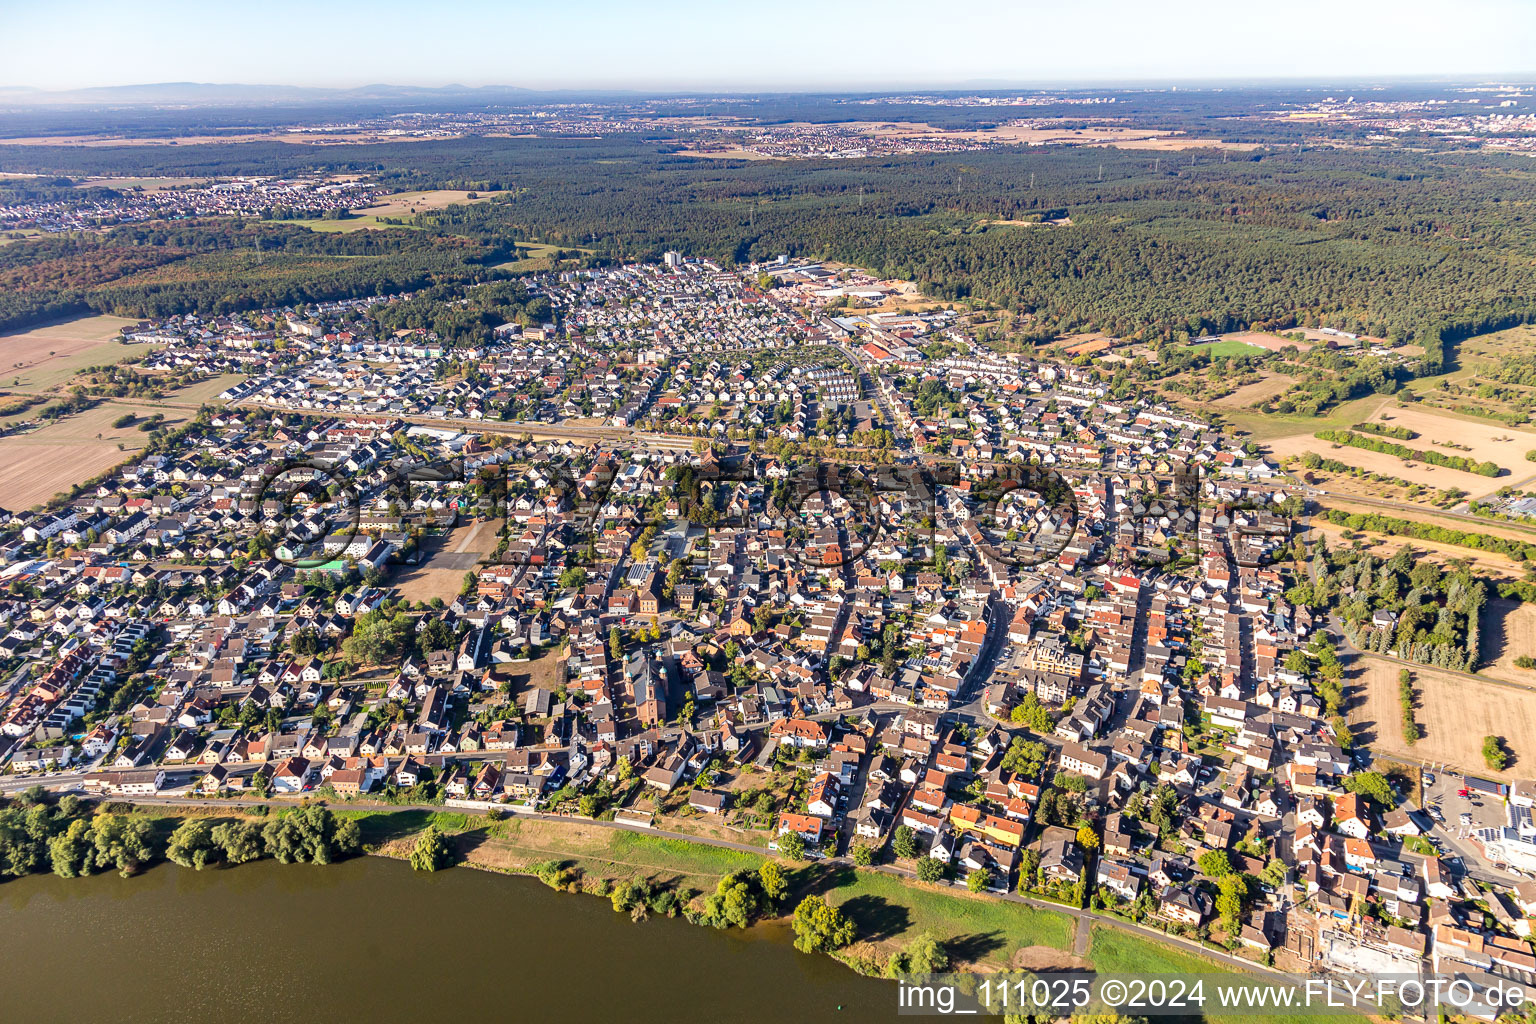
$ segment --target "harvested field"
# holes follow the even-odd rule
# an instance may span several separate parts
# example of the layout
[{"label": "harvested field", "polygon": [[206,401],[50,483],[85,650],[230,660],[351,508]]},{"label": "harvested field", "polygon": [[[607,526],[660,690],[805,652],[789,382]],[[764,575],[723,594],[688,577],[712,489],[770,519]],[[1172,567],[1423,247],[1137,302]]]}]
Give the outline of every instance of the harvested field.
[{"label": "harvested field", "polygon": [[1232,408],[1247,408],[1271,398],[1283,392],[1294,383],[1294,378],[1280,373],[1264,374],[1264,379],[1255,383],[1241,386],[1231,393],[1212,402],[1213,405]]},{"label": "harvested field", "polygon": [[1360,346],[1365,343],[1372,343],[1386,348],[1386,339],[1361,335],[1356,339],[1347,338],[1340,335],[1325,333],[1321,328],[1302,328],[1301,333],[1310,341],[1322,344],[1331,343],[1338,347],[1347,348]]},{"label": "harvested field", "polygon": [[[1421,436],[1413,440],[1399,442],[1411,447],[1492,462],[1508,470],[1514,478],[1530,475],[1530,464],[1525,462],[1525,452],[1536,447],[1536,431],[1446,414],[1415,406],[1393,406],[1380,409],[1368,421],[1409,428]],[[1451,441],[1470,450],[1433,445],[1435,441]],[[1507,482],[1510,477],[1506,476],[1491,479]]]},{"label": "harvested field", "polygon": [[[1480,775],[1498,775],[1504,779],[1528,775],[1530,764],[1536,763],[1536,691],[1382,658],[1357,656],[1350,667],[1350,722],[1357,741],[1375,750],[1416,764],[1424,761],[1448,763]],[[1413,673],[1417,702],[1414,716],[1424,736],[1411,747],[1403,741],[1398,672],[1405,667]],[[1489,772],[1480,753],[1484,736],[1498,735],[1513,754],[1511,766],[1502,773]]]},{"label": "harvested field", "polygon": [[12,510],[25,508],[47,501],[56,493],[87,479],[128,458],[128,453],[120,452],[113,446],[91,445],[39,445],[21,448],[10,445],[7,439],[0,442],[0,507]]},{"label": "harvested field", "polygon": [[111,424],[127,412],[143,419],[157,412],[166,417],[165,424],[171,428],[191,418],[187,413],[167,408],[109,402],[24,434],[0,438],[0,507],[15,509],[34,505],[127,459],[146,445],[147,435],[134,424],[120,429]]},{"label": "harvested field", "polygon": [[1523,669],[1514,663],[1522,655],[1536,656],[1536,604],[1501,598],[1492,598],[1485,604],[1481,616],[1481,646],[1483,658],[1480,674],[1522,685],[1536,687],[1536,669]]},{"label": "harvested field", "polygon": [[[1270,451],[1277,459],[1289,456],[1300,456],[1310,452],[1370,471],[1400,478],[1429,487],[1461,489],[1476,497],[1492,493],[1507,483],[1509,478],[1486,477],[1464,471],[1402,459],[1390,454],[1342,445],[1320,439],[1308,433],[1271,439],[1267,444]],[[1386,440],[1411,446],[1428,448],[1426,438],[1404,443]],[[1468,454],[1455,449],[1432,449],[1450,456],[1460,456]],[[1443,437],[1456,434],[1439,434]]]},{"label": "harvested field", "polygon": [[120,317],[102,315],[71,320],[0,336],[0,381],[13,390],[34,392],[55,387],[66,382],[83,367],[115,363],[131,357],[144,355],[150,349],[142,345],[127,345],[118,341],[120,329],[138,322]]}]

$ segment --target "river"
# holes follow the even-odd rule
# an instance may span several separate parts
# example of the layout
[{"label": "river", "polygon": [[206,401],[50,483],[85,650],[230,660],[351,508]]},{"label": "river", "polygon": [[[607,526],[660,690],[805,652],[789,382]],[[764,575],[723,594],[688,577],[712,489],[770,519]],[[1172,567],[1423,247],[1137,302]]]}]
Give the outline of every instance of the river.
[{"label": "river", "polygon": [[605,899],[554,892],[531,878],[503,876],[460,868],[425,876],[396,861],[367,857],[329,866],[280,865],[270,860],[202,873],[165,864],[129,880],[112,873],[72,880],[42,874],[0,884],[0,1001],[6,1021],[274,1022],[399,1024],[448,1020],[544,1022],[711,1022],[890,1021],[896,1016],[896,986],[859,976],[828,957],[799,954],[781,925],[725,932],[658,917],[638,924],[612,911]]}]

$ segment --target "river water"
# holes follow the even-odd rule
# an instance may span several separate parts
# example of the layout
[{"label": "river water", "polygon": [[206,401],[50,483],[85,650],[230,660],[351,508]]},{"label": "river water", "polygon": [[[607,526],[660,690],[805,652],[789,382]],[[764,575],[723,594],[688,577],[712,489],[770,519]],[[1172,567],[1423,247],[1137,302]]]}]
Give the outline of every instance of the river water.
[{"label": "river water", "polygon": [[330,866],[280,865],[269,860],[202,873],[165,864],[129,880],[111,873],[89,878],[26,877],[0,885],[0,1017],[8,1021],[267,1022],[402,1024],[436,1021],[600,1022],[604,1024],[702,1022],[892,1021],[896,1015],[896,986],[857,975],[830,958],[797,953],[787,928],[777,925],[725,932],[658,917],[638,924],[612,911],[606,900],[554,892],[533,879],[458,869],[420,875],[401,862],[365,857]]}]

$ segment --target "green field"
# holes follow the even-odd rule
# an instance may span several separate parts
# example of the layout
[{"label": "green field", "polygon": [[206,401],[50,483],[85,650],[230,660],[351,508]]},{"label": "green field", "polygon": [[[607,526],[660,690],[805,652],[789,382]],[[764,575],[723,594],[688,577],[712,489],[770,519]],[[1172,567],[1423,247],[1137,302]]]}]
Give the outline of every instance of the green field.
[{"label": "green field", "polygon": [[[1095,925],[1092,929],[1089,956],[1095,971],[1102,974],[1156,974],[1188,976],[1197,974],[1238,973],[1237,969],[1221,962],[1184,951],[1149,937],[1142,937],[1107,925]],[[1263,1019],[1270,1024],[1298,1024],[1302,1022],[1319,1020],[1321,1015],[1266,1013]],[[1205,1014],[1203,1018],[1208,1024],[1252,1022],[1255,1016],[1225,1016],[1218,1014]],[[1344,1014],[1333,1019],[1359,1022],[1361,1017]]]},{"label": "green field", "polygon": [[[926,930],[952,946],[958,959],[974,962],[1005,964],[1017,949],[1040,945],[1065,952],[1071,948],[1074,924],[1066,915],[992,897],[964,895],[906,881],[886,873],[840,866],[810,885],[813,890],[824,891],[829,902],[839,906],[858,924],[861,940],[902,945]],[[816,871],[814,867],[800,873],[805,876]]]},{"label": "green field", "polygon": [[540,243],[518,242],[516,246],[522,255],[519,259],[506,261],[493,265],[493,269],[500,269],[516,271],[534,271],[551,269],[553,263],[552,254],[562,250],[569,251],[590,252],[590,250],[544,244]]},{"label": "green field", "polygon": [[1232,972],[1236,969],[1213,960],[1180,950],[1151,938],[1145,938],[1107,925],[1096,925],[1092,928],[1089,955],[1096,970],[1103,972],[1166,974],[1185,974],[1207,972]]},{"label": "green field", "polygon": [[1373,395],[1339,405],[1325,416],[1308,417],[1297,414],[1270,413],[1252,409],[1222,408],[1215,410],[1222,419],[1233,428],[1246,432],[1257,442],[1300,434],[1310,434],[1323,429],[1346,429],[1353,424],[1370,419],[1380,407],[1392,399],[1381,396]]},{"label": "green field", "polygon": [[352,232],[367,229],[399,229],[420,230],[416,225],[406,224],[390,224],[382,223],[377,216],[369,214],[355,214],[345,219],[333,219],[319,218],[272,220],[267,223],[300,225],[317,232],[337,233],[342,232]]},{"label": "green field", "polygon": [[1207,352],[1212,358],[1251,355],[1263,356],[1270,354],[1266,349],[1240,341],[1226,340],[1209,344],[1190,344],[1185,347],[1192,350]]},{"label": "green field", "polygon": [[201,380],[167,394],[165,401],[181,404],[199,404],[214,403],[218,394],[235,384],[245,379],[245,375],[236,373],[218,375]]}]

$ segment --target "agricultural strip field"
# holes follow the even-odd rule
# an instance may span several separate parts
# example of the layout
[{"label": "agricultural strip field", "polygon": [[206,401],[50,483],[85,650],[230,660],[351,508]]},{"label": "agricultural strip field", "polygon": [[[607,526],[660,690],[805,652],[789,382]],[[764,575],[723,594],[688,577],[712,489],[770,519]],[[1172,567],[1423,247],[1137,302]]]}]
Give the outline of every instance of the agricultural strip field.
[{"label": "agricultural strip field", "polygon": [[1478,674],[1536,688],[1536,669],[1520,668],[1515,662],[1521,656],[1536,657],[1536,604],[1503,598],[1491,598],[1484,606],[1480,617],[1482,665]]},{"label": "agricultural strip field", "polygon": [[131,412],[141,420],[157,412],[165,416],[164,425],[170,428],[190,420],[190,414],[172,409],[109,402],[26,433],[0,438],[0,507],[13,510],[32,506],[127,459],[145,446],[148,435],[133,424],[119,429],[111,424],[120,417]]},{"label": "agricultural strip field", "polygon": [[103,315],[76,319],[0,336],[0,389],[34,393],[61,386],[84,367],[115,363],[147,353],[149,349],[144,345],[124,344],[118,340],[121,328],[135,324],[135,320],[113,316]]},{"label": "agricultural strip field", "polygon": [[[1369,746],[1372,751],[1417,763],[1424,761],[1448,763],[1478,774],[1498,775],[1506,779],[1529,775],[1530,765],[1536,762],[1536,692],[1400,661],[1362,656],[1355,658],[1348,684],[1352,692],[1349,719],[1356,742]],[[1405,667],[1413,673],[1417,702],[1414,716],[1424,736],[1410,747],[1403,739],[1398,674]],[[1489,773],[1481,755],[1484,736],[1499,735],[1515,756],[1505,773]]]},{"label": "agricultural strip field", "polygon": [[[1394,476],[1432,488],[1457,488],[1477,497],[1492,493],[1511,481],[1510,477],[1487,477],[1446,467],[1405,460],[1395,455],[1342,445],[1308,434],[1276,438],[1268,442],[1269,451],[1277,459],[1314,452],[1320,456],[1387,476]],[[1405,442],[1385,439],[1412,447],[1428,447],[1428,440]],[[1445,454],[1455,456],[1467,454],[1456,450],[1434,448]],[[1504,457],[1507,464],[1509,455],[1507,451]]]}]

